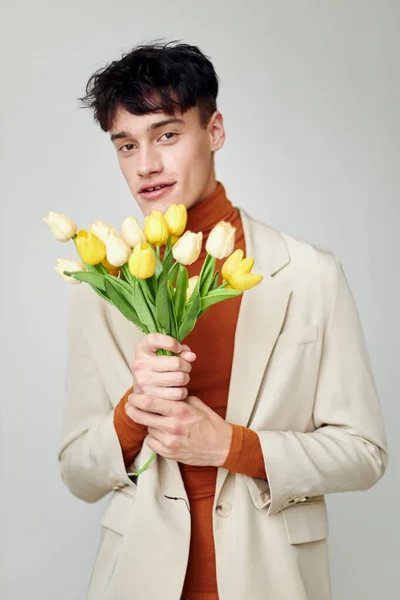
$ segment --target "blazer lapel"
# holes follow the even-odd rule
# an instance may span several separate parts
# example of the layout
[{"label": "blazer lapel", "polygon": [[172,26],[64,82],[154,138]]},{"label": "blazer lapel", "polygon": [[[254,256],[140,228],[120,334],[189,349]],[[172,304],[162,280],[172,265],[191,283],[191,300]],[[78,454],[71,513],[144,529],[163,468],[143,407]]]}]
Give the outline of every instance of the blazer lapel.
[{"label": "blazer lapel", "polygon": [[[241,302],[235,336],[233,360],[225,421],[248,427],[257,397],[262,379],[275,343],[283,325],[291,293],[291,289],[273,279],[273,275],[290,262],[290,257],[285,242],[278,231],[250,217],[244,210],[240,208],[246,246],[246,255],[255,259],[253,271],[264,276],[260,284],[244,293]],[[228,473],[227,469],[219,469],[217,474],[215,500],[216,502]]]}]

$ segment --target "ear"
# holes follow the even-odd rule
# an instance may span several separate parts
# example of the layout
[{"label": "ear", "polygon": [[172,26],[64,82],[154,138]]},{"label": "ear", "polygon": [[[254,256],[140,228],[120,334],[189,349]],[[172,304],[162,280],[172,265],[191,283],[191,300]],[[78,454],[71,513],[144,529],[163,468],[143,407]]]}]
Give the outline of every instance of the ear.
[{"label": "ear", "polygon": [[211,145],[210,149],[213,153],[218,150],[223,146],[225,139],[225,131],[223,123],[223,116],[219,111],[215,111],[212,116],[208,125],[210,136],[210,141]]}]

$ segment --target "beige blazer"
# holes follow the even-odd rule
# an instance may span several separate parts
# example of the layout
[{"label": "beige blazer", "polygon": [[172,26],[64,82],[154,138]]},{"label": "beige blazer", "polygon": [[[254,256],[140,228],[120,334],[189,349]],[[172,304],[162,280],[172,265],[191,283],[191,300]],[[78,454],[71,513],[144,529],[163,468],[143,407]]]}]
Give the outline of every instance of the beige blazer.
[{"label": "beige blazer", "polygon": [[[327,600],[331,598],[327,548],[328,529],[325,494],[370,488],[382,477],[387,464],[386,440],[381,411],[357,309],[339,258],[328,250],[287,235],[256,220],[240,208],[248,255],[255,258],[254,272],[264,274],[262,283],[244,294],[238,319],[226,420],[252,428],[259,434],[269,482],[218,469],[213,515],[213,523],[219,600]],[[70,285],[65,413],[59,458],[62,477],[72,494],[91,503],[112,492],[101,525],[101,541],[87,596],[88,600],[179,600],[186,572],[191,526],[188,499],[177,462],[158,456],[134,483],[128,476],[113,423],[113,408],[132,383],[131,365],[135,343],[144,335],[86,285]],[[145,443],[128,472],[133,472],[153,454]],[[185,500],[171,500],[167,495]]]}]

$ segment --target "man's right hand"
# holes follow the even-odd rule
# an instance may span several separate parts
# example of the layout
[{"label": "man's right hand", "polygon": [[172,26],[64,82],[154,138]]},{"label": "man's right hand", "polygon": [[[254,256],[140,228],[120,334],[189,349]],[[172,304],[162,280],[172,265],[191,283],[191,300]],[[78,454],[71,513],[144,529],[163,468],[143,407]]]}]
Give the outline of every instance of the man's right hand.
[{"label": "man's right hand", "polygon": [[[190,380],[189,374],[196,356],[187,345],[181,344],[173,337],[159,333],[149,333],[135,346],[134,359],[132,365],[134,389],[136,393],[177,401],[184,400],[189,393],[186,387]],[[179,356],[164,356],[156,354],[158,349],[165,349],[181,355]]]}]

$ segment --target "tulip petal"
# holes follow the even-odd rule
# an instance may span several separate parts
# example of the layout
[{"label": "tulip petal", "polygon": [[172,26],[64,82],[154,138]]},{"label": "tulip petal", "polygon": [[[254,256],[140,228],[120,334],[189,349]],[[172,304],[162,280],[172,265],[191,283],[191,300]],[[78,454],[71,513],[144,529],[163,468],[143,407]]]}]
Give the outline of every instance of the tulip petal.
[{"label": "tulip petal", "polygon": [[231,288],[233,289],[245,291],[259,284],[263,278],[263,276],[255,274],[249,274],[238,276],[237,277],[235,273],[231,278],[229,283]]},{"label": "tulip petal", "polygon": [[243,256],[243,250],[237,249],[227,258],[222,267],[221,272],[222,277],[227,281],[233,272],[234,273],[240,264],[242,260]]},{"label": "tulip petal", "polygon": [[249,274],[254,265],[254,259],[250,258],[246,258],[242,260],[240,264],[237,268],[234,274],[239,276],[242,275]]}]

